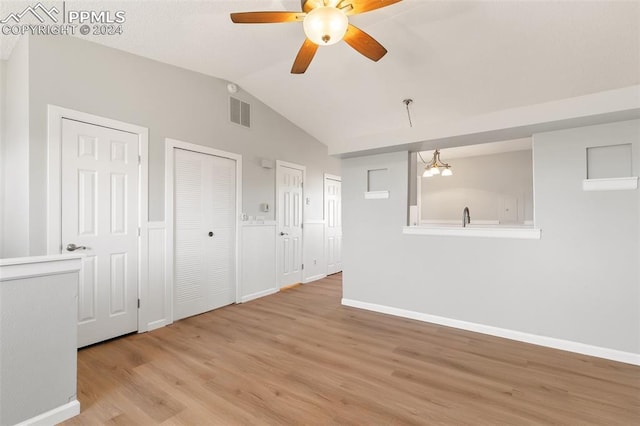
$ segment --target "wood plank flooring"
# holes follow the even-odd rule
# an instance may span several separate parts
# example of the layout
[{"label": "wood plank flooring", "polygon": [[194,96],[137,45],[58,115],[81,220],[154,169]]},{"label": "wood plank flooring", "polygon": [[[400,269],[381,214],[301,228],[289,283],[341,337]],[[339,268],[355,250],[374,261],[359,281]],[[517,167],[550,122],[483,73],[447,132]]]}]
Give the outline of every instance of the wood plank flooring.
[{"label": "wood plank flooring", "polygon": [[64,423],[68,425],[147,425],[324,424],[528,425],[532,424],[599,425],[640,425],[640,367],[609,361],[341,306],[341,278],[339,274],[241,305],[235,305],[176,322],[171,326],[143,334],[131,335],[78,351],[78,391],[82,414]]}]

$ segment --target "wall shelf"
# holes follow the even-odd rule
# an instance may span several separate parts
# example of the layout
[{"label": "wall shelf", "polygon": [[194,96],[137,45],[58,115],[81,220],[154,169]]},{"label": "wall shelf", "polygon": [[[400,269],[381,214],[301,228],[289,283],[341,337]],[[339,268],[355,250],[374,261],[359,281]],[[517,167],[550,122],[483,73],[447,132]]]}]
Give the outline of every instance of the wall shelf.
[{"label": "wall shelf", "polygon": [[364,198],[367,199],[388,199],[389,197],[389,191],[385,190],[383,191],[369,191],[364,193]]},{"label": "wall shelf", "polygon": [[596,179],[583,179],[583,191],[603,191],[626,190],[636,190],[638,187],[638,176],[633,177],[606,178]]},{"label": "wall shelf", "polygon": [[535,239],[539,240],[541,237],[541,229],[528,226],[512,227],[502,226],[480,225],[464,227],[460,226],[436,226],[407,226],[403,227],[403,234],[412,235],[446,236],[463,237],[509,238],[510,239]]}]

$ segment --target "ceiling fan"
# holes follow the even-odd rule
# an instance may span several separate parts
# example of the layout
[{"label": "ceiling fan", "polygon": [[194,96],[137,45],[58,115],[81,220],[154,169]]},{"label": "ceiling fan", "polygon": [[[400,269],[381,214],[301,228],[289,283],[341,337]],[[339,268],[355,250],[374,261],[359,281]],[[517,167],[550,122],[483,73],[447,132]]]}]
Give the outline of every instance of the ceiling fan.
[{"label": "ceiling fan", "polygon": [[386,49],[371,36],[348,22],[348,16],[367,12],[391,5],[402,0],[301,0],[302,12],[282,11],[264,11],[231,13],[230,17],[233,22],[247,24],[264,23],[302,22],[306,38],[296,57],[291,70],[292,74],[301,74],[306,71],[317,50],[318,46],[325,46],[337,43],[342,39],[354,49],[366,57],[374,61],[378,61],[387,53]]}]

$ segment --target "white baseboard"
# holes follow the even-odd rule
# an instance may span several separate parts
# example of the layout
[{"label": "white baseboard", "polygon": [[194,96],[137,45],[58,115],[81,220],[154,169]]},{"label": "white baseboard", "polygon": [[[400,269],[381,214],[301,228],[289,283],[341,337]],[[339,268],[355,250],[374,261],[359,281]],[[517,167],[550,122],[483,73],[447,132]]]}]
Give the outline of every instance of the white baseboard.
[{"label": "white baseboard", "polygon": [[512,330],[458,320],[376,304],[343,298],[342,305],[373,311],[377,312],[446,326],[460,329],[509,339],[576,353],[602,358],[635,365],[640,365],[640,354],[633,353],[595,346],[577,342],[543,336]]},{"label": "white baseboard", "polygon": [[77,399],[68,403],[31,418],[24,421],[15,426],[47,426],[60,423],[77,415],[80,413],[80,404]]},{"label": "white baseboard", "polygon": [[314,276],[308,277],[303,280],[303,284],[306,284],[317,280],[322,279],[327,277],[327,274],[319,274]]},{"label": "white baseboard", "polygon": [[244,296],[241,299],[241,303],[245,303],[252,300],[270,295],[278,292],[280,290],[276,288],[271,288],[273,289],[269,289]]},{"label": "white baseboard", "polygon": [[153,321],[147,324],[147,330],[145,331],[151,331],[165,326],[169,324],[168,323],[166,319],[163,319],[159,320]]}]

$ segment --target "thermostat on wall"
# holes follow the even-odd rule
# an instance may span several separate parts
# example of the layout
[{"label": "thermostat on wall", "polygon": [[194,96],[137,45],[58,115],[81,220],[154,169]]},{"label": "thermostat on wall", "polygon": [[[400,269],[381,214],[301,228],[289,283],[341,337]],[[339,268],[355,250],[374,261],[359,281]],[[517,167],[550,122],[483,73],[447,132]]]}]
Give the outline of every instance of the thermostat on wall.
[{"label": "thermostat on wall", "polygon": [[269,212],[269,204],[267,203],[262,203],[260,207],[261,211],[264,212]]}]

